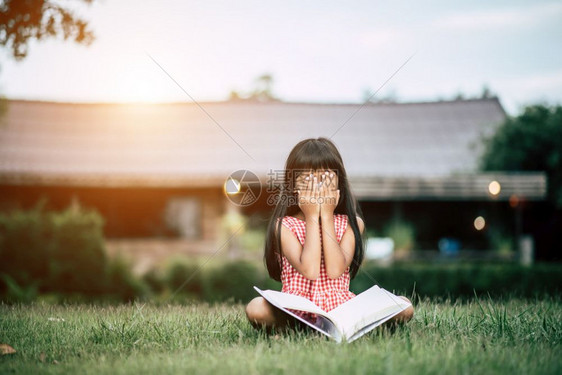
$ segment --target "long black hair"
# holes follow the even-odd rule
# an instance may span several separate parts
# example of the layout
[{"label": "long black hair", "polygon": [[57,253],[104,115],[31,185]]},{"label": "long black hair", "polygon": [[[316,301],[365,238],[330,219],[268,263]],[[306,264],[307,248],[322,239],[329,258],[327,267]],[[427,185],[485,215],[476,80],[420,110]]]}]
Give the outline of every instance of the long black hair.
[{"label": "long black hair", "polygon": [[337,173],[340,196],[338,204],[334,211],[335,214],[345,214],[348,218],[348,222],[352,229],[355,237],[355,247],[354,258],[350,266],[350,279],[355,277],[364,258],[364,241],[357,222],[357,215],[363,219],[361,210],[357,201],[352,193],[341,155],[332,141],[324,137],[301,140],[292,150],[286,161],[283,180],[279,187],[279,194],[274,197],[275,207],[269,222],[266,236],[264,256],[264,261],[270,277],[277,281],[281,281],[281,241],[280,236],[283,217],[287,215],[292,216],[300,211],[297,194],[295,190],[296,180],[300,172],[322,169],[330,169]]}]

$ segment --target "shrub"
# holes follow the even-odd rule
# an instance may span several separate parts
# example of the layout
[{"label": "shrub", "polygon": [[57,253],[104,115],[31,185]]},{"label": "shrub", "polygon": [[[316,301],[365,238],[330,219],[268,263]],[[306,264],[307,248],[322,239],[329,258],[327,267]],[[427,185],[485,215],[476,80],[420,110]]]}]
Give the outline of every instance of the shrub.
[{"label": "shrub", "polygon": [[254,254],[263,252],[265,237],[265,230],[261,228],[257,228],[255,229],[248,229],[243,232],[240,236],[240,247],[245,252]]},{"label": "shrub", "polygon": [[37,285],[33,284],[25,286],[18,285],[16,281],[7,274],[0,274],[0,295],[4,296],[3,300],[8,303],[27,302],[31,302],[36,299],[37,295]]},{"label": "shrub", "polygon": [[205,300],[212,302],[216,302],[230,300],[233,302],[240,302],[245,303],[249,302],[252,298],[257,296],[256,292],[252,286],[259,285],[264,282],[264,274],[251,262],[244,260],[235,260],[237,261],[228,262],[220,266],[206,270],[205,285]]},{"label": "shrub", "polygon": [[415,229],[414,225],[408,222],[398,220],[394,220],[386,225],[384,231],[384,236],[389,237],[393,239],[394,243],[395,250],[401,250],[408,251],[414,248],[415,242]]},{"label": "shrub", "polygon": [[114,258],[108,260],[104,279],[106,280],[106,284],[103,293],[106,297],[110,297],[117,300],[124,302],[132,301],[140,297],[144,297],[149,295],[151,291],[150,286],[142,279],[133,274],[131,262],[119,255]]},{"label": "shrub", "polygon": [[49,290],[61,292],[79,292],[87,294],[98,294],[103,292],[105,284],[104,275],[106,271],[107,259],[104,244],[103,230],[104,220],[96,211],[85,209],[76,203],[62,212],[49,212],[47,218],[50,233],[49,250]]},{"label": "shrub", "polygon": [[150,289],[150,290],[156,293],[161,294],[165,292],[167,288],[164,272],[159,268],[152,268],[142,276],[142,280]]},{"label": "shrub", "polygon": [[391,267],[383,267],[367,261],[356,276],[351,282],[350,289],[355,293],[359,293],[376,284],[390,291],[395,291],[404,295],[411,295],[415,287],[415,292],[421,296],[435,297],[448,295],[453,297],[470,298],[476,293],[498,297],[505,294],[510,294],[525,297],[531,297],[544,294],[557,295],[562,291],[562,264],[536,264],[530,267],[526,267],[516,264],[483,264],[475,263],[463,264],[459,263],[443,264],[398,264]]},{"label": "shrub", "polygon": [[491,226],[488,231],[488,237],[491,249],[501,254],[509,254],[513,252],[515,248],[513,237],[505,228],[495,226]]},{"label": "shrub", "polygon": [[0,274],[4,274],[17,285],[24,286],[34,284],[39,288],[45,288],[49,275],[50,232],[48,218],[43,210],[46,201],[40,201],[35,207],[27,211],[16,210],[0,215]]},{"label": "shrub", "polygon": [[17,300],[26,301],[32,299],[38,293],[56,293],[79,300],[102,296],[108,294],[121,300],[128,300],[146,294],[148,288],[131,273],[131,267],[122,259],[109,260],[106,254],[103,233],[104,220],[95,210],[85,209],[77,201],[61,212],[44,210],[46,200],[42,199],[31,210],[16,210],[0,214],[0,291],[3,300]]},{"label": "shrub", "polygon": [[[168,292],[174,295],[178,295],[192,299],[202,299],[204,294],[204,283],[202,271],[197,261],[191,259],[185,256],[179,256],[171,259],[167,262],[160,278],[161,282],[168,287]],[[155,277],[158,272],[156,270]]]}]

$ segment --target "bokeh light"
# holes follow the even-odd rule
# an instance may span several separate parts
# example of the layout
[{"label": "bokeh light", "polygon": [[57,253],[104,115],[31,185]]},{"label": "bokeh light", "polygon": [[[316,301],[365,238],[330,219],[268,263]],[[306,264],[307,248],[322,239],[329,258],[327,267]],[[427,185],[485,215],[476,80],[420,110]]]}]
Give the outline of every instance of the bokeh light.
[{"label": "bokeh light", "polygon": [[481,230],[485,227],[485,220],[482,216],[478,216],[474,221],[474,225],[475,229],[480,231]]},{"label": "bokeh light", "polygon": [[499,182],[495,180],[489,183],[488,189],[491,195],[497,196],[500,192],[501,190],[501,186]]},{"label": "bokeh light", "polygon": [[512,208],[518,207],[520,199],[519,198],[516,194],[512,194],[509,199],[509,203]]}]

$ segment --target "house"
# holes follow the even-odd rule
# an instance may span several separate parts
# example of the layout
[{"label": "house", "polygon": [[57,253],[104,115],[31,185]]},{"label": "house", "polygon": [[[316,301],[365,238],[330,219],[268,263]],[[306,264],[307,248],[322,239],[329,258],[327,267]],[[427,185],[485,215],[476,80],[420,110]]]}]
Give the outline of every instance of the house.
[{"label": "house", "polygon": [[[12,100],[0,126],[0,209],[31,206],[42,196],[47,196],[52,207],[63,208],[74,198],[99,210],[106,219],[106,235],[111,238],[140,238],[180,236],[201,247],[217,239],[220,219],[233,206],[224,190],[229,175],[238,170],[252,171],[265,187],[266,180],[275,170],[281,170],[291,147],[304,138],[330,136],[342,153],[354,192],[361,203],[368,226],[377,233],[390,218],[405,219],[417,223],[419,248],[436,248],[438,240],[446,235],[461,238],[464,248],[486,248],[486,235],[475,231],[473,223],[477,216],[510,222],[506,224],[524,230],[525,208],[544,201],[547,180],[543,172],[511,173],[480,173],[477,169],[478,156],[483,149],[478,138],[492,133],[506,115],[497,97],[465,100],[404,103],[335,104],[273,102],[225,102],[146,104],[81,104]],[[264,193],[256,202],[239,208],[243,213],[257,215],[265,221],[270,210]],[[501,187],[492,194],[490,184]]]}]

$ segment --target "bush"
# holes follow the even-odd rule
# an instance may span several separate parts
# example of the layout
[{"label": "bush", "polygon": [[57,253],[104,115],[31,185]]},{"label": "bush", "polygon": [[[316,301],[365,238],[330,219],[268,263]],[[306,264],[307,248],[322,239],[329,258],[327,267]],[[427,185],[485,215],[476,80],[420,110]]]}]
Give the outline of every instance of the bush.
[{"label": "bush", "polygon": [[[33,301],[39,294],[52,293],[55,300],[89,300],[109,297],[113,300],[128,301],[149,295],[151,291],[158,293],[162,301],[185,301],[197,299],[212,302],[232,301],[246,303],[258,295],[253,286],[265,289],[281,290],[281,284],[269,278],[265,268],[245,260],[226,262],[213,266],[200,265],[187,257],[172,258],[161,268],[153,269],[141,279],[134,275],[130,263],[124,258],[109,259],[106,254],[102,232],[103,220],[97,213],[75,205],[62,212],[44,212],[42,204],[29,211],[17,211],[0,215],[0,297],[4,302]],[[507,293],[524,297],[531,297],[542,294],[557,295],[562,291],[562,264],[537,264],[527,267],[516,264],[489,264],[469,263],[429,264],[425,263],[403,264],[397,263],[390,267],[383,267],[371,261],[365,261],[355,279],[351,281],[350,290],[358,294],[376,284],[390,291],[404,295],[411,295],[414,288],[418,295],[432,297],[444,296],[473,298],[474,293],[500,296]]]},{"label": "bush", "polygon": [[411,295],[415,287],[415,291],[418,295],[431,297],[446,296],[469,298],[473,297],[475,293],[498,297],[505,294],[510,294],[525,297],[531,297],[544,294],[556,295],[562,292],[562,264],[537,264],[527,267],[516,264],[480,264],[476,263],[466,264],[455,263],[451,264],[399,264],[388,268],[377,265],[373,262],[365,262],[356,277],[351,282],[350,289],[357,294],[376,284],[390,291],[395,291],[403,295]]},{"label": "bush", "polygon": [[96,211],[81,207],[77,201],[61,212],[44,210],[46,200],[42,199],[31,210],[17,210],[0,214],[0,297],[7,301],[26,301],[34,298],[37,293],[59,293],[66,296],[81,295],[88,297],[100,297],[108,294],[121,300],[127,300],[146,294],[148,288],[139,279],[132,275],[130,266],[121,259],[110,261],[106,255],[103,233],[104,220]]},{"label": "bush", "polygon": [[262,252],[264,247],[265,237],[266,236],[265,229],[258,228],[254,229],[246,229],[240,236],[240,247],[244,252],[254,254],[258,254]]},{"label": "bush", "polygon": [[158,302],[185,302],[197,300],[213,303],[226,301],[247,303],[257,295],[253,288],[254,284],[261,288],[263,284],[267,285],[266,289],[273,289],[277,287],[274,281],[268,282],[265,278],[265,274],[259,270],[257,266],[248,261],[240,260],[229,262],[221,262],[212,266],[200,265],[197,261],[183,256],[173,258],[163,266],[154,268],[145,274],[144,279],[147,284],[151,285],[152,289],[159,293]]},{"label": "bush", "polygon": [[142,279],[134,275],[132,271],[132,266],[131,262],[119,255],[117,257],[108,260],[105,275],[106,284],[103,293],[104,296],[124,302],[132,301],[140,297],[144,297],[150,295],[151,289],[149,285]]},{"label": "bush", "polygon": [[152,268],[142,276],[143,282],[148,286],[150,290],[158,294],[162,294],[167,290],[167,285],[162,270],[158,268]]},{"label": "bush", "polygon": [[17,285],[28,285],[39,283],[36,287],[45,288],[45,283],[49,276],[49,252],[51,248],[50,227],[47,217],[43,210],[45,202],[42,201],[29,211],[22,211],[16,210],[12,212],[0,215],[0,274],[4,274]]},{"label": "bush", "polygon": [[202,270],[197,261],[196,261],[184,256],[183,256],[170,259],[165,266],[163,272],[163,276],[160,276],[160,280],[167,286],[169,292],[173,296],[178,295],[192,299],[202,299],[204,294],[204,283]]},{"label": "bush", "polygon": [[104,219],[95,211],[86,209],[76,204],[61,212],[49,212],[46,216],[50,234],[49,249],[49,278],[47,288],[52,291],[56,291],[64,293],[71,293],[76,292],[88,294],[99,294],[104,292],[105,286],[104,274],[106,273],[107,259],[105,248],[103,232]]},{"label": "bush", "polygon": [[216,302],[230,300],[237,302],[247,303],[258,294],[252,286],[262,284],[264,280],[264,275],[253,263],[243,260],[238,260],[226,263],[220,266],[208,269],[206,273],[205,292],[205,300],[212,302]]},{"label": "bush", "polygon": [[23,287],[17,284],[15,280],[6,274],[1,274],[0,277],[1,284],[0,295],[4,296],[3,301],[10,303],[25,302],[23,303],[31,302],[35,300],[37,296],[37,285],[35,284],[24,286]]},{"label": "bush", "polygon": [[[508,294],[524,297],[531,297],[542,294],[557,295],[562,291],[562,264],[536,264],[531,267],[526,267],[515,264],[480,264],[476,263],[464,264],[410,264],[396,264],[390,267],[383,267],[371,261],[366,261],[356,277],[351,281],[350,290],[358,294],[376,284],[390,291],[403,295],[410,296],[415,288],[416,295],[432,297],[473,298],[474,294],[498,297]],[[160,296],[160,301],[175,301],[186,302],[194,297],[211,303],[228,301],[246,303],[258,295],[252,286],[257,285],[260,289],[281,290],[282,284],[268,277],[266,271],[253,263],[242,260],[221,263],[211,267],[201,267],[197,273],[196,281],[192,287],[191,292],[177,291],[194,271],[192,261],[176,259],[167,269],[169,274],[165,275],[160,271],[153,270],[144,277],[150,284],[164,291]],[[202,285],[204,293],[198,294]],[[179,264],[192,265],[188,267]]]},{"label": "bush", "polygon": [[508,231],[504,228],[496,226],[490,226],[487,233],[491,249],[496,252],[502,254],[509,254],[513,252],[516,247],[514,243],[514,236]]},{"label": "bush", "polygon": [[384,233],[384,237],[389,237],[393,239],[395,249],[398,250],[408,251],[412,250],[415,244],[415,226],[411,223],[403,221],[397,220],[393,220],[385,226]]}]

